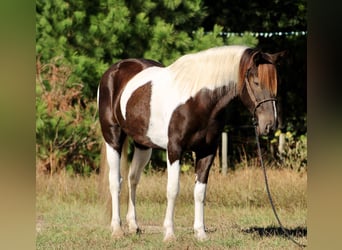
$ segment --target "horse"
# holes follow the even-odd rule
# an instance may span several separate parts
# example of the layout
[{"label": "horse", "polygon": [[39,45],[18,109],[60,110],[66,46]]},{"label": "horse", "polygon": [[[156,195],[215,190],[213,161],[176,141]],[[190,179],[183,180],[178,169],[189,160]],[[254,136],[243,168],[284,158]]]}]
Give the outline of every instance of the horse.
[{"label": "horse", "polygon": [[164,241],[175,240],[174,225],[174,212],[176,196],[179,192],[180,160],[183,152],[192,150],[195,154],[194,219],[193,228],[197,240],[207,240],[204,221],[204,205],[209,173],[225,123],[224,111],[232,99],[239,98],[243,104],[255,118],[258,135],[266,135],[275,129],[277,118],[276,100],[277,88],[277,63],[285,52],[265,53],[258,49],[244,46],[221,46],[182,56],[165,68],[160,62],[144,59],[124,59],[110,66],[101,78],[97,93],[100,125],[106,148],[107,161],[109,168],[109,187],[112,199],[112,209],[111,228],[113,237],[123,237],[124,232],[121,226],[120,209],[120,195],[121,183],[120,164],[127,163],[127,142],[129,137],[134,141],[134,152],[128,174],[128,208],[126,218],[130,234],[141,231],[136,220],[136,190],[142,171],[149,160],[153,148],[165,149],[167,162],[167,203],[164,224]]}]

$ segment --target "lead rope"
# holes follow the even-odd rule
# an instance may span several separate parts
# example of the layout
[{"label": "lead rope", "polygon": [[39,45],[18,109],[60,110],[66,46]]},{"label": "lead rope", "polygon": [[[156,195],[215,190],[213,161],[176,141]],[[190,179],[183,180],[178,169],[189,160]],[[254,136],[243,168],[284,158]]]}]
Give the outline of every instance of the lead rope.
[{"label": "lead rope", "polygon": [[261,153],[261,151],[258,133],[257,132],[257,123],[255,118],[253,118],[253,122],[255,130],[256,139],[258,152],[259,159],[262,167],[265,181],[266,188],[269,200],[274,214],[283,232],[286,236],[289,239],[294,243],[300,247],[303,248],[307,246],[305,244],[301,244],[294,239],[287,231],[282,224],[276,211],[273,201],[270,191],[269,187],[268,180],[266,172],[266,168],[264,165]]}]

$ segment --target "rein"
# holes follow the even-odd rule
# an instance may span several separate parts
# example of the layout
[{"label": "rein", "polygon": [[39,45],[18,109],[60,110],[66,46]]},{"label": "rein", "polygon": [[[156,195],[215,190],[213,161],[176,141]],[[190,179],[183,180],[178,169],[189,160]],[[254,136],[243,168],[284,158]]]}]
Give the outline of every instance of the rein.
[{"label": "rein", "polygon": [[276,211],[272,197],[270,192],[267,175],[266,172],[266,168],[264,165],[261,153],[260,143],[259,141],[259,137],[257,133],[257,123],[254,117],[253,116],[253,120],[255,131],[256,139],[258,151],[258,154],[261,165],[263,169],[265,184],[268,196],[273,212],[280,227],[283,232],[287,238],[297,245],[302,248],[306,247],[306,245],[298,242],[289,234],[282,224]]},{"label": "rein", "polygon": [[273,212],[280,227],[286,237],[298,246],[302,248],[303,248],[307,246],[305,244],[301,244],[294,239],[287,231],[282,224],[280,220],[277,212],[275,208],[274,204],[269,187],[268,180],[266,172],[266,168],[263,162],[261,151],[261,150],[257,128],[258,122],[256,118],[256,112],[257,108],[261,106],[263,103],[267,102],[272,101],[274,105],[277,100],[276,98],[267,98],[263,100],[259,101],[258,102],[250,86],[248,79],[249,70],[247,70],[245,79],[246,83],[247,90],[249,93],[250,97],[254,103],[255,107],[253,111],[253,116],[252,118],[255,131],[258,155],[263,171],[266,189],[267,193]]},{"label": "rein", "polygon": [[[306,247],[306,245],[298,242],[289,234],[282,224],[280,220],[277,212],[275,208],[273,200],[271,194],[268,181],[266,170],[266,168],[263,162],[261,151],[260,143],[259,138],[257,131],[257,120],[255,117],[255,115],[253,115],[253,123],[255,131],[256,140],[257,146],[258,155],[263,171],[263,172],[265,183],[267,193],[273,212],[280,227],[283,232],[287,238],[297,245],[302,248]],[[267,101],[269,100],[264,100]]]}]

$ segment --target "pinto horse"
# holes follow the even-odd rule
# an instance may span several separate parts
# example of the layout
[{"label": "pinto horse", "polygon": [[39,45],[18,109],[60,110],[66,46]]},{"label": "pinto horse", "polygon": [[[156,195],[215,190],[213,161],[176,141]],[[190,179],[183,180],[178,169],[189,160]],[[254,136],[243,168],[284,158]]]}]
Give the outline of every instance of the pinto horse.
[{"label": "pinto horse", "polygon": [[[195,151],[196,159],[195,169],[196,177],[194,190],[195,212],[193,225],[196,238],[202,240],[207,238],[204,221],[204,204],[209,173],[218,145],[219,138],[224,126],[224,110],[233,98],[239,97],[244,105],[250,110],[257,122],[257,130],[259,134],[266,134],[275,128],[277,117],[276,103],[277,81],[276,63],[283,53],[268,54],[259,50],[241,46],[222,46],[183,56],[167,67],[163,67],[160,63],[154,61],[142,59],[126,59],[118,62],[110,67],[103,75],[99,85],[98,94],[99,117],[103,136],[105,141],[107,160],[109,167],[109,187],[112,198],[112,213],[111,226],[114,238],[124,234],[121,226],[119,196],[121,187],[120,158],[126,156],[128,135],[134,142],[134,153],[128,175],[128,209],[126,218],[130,232],[138,232],[139,228],[136,219],[135,203],[136,189],[143,169],[149,160],[153,147],[167,150],[167,205],[164,223],[164,241],[175,238],[174,231],[174,213],[175,201],[179,191],[180,161],[183,151]],[[127,157],[121,161],[127,161]]]}]

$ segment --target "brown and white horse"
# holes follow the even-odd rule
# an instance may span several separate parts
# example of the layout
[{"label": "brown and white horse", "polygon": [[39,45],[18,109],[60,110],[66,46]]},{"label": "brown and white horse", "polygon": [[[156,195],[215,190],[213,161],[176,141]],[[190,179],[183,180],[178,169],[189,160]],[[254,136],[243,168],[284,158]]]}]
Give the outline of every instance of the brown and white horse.
[{"label": "brown and white horse", "polygon": [[209,172],[218,144],[219,137],[224,127],[224,110],[233,98],[239,97],[244,105],[250,110],[257,120],[259,134],[266,134],[276,127],[277,113],[275,102],[277,88],[277,74],[275,65],[282,53],[270,54],[254,49],[242,46],[222,46],[183,56],[167,67],[163,67],[160,63],[143,59],[128,59],[120,61],[109,68],[104,74],[99,85],[98,94],[99,115],[102,133],[105,140],[107,157],[109,168],[109,182],[112,199],[112,213],[111,226],[114,236],[124,235],[121,226],[119,199],[121,178],[120,171],[120,160],[123,150],[127,150],[123,145],[127,145],[127,135],[134,140],[135,149],[128,176],[129,196],[128,209],[126,218],[130,232],[137,232],[139,228],[136,219],[135,203],[136,189],[143,169],[150,159],[152,148],[161,148],[167,150],[167,170],[168,174],[167,191],[167,206],[164,224],[165,233],[164,240],[174,239],[174,210],[176,197],[179,191],[180,158],[183,152],[189,150],[196,153],[196,163],[195,167],[196,179],[194,190],[195,209],[194,226],[195,235],[200,241],[207,238],[204,222],[204,203]]}]

